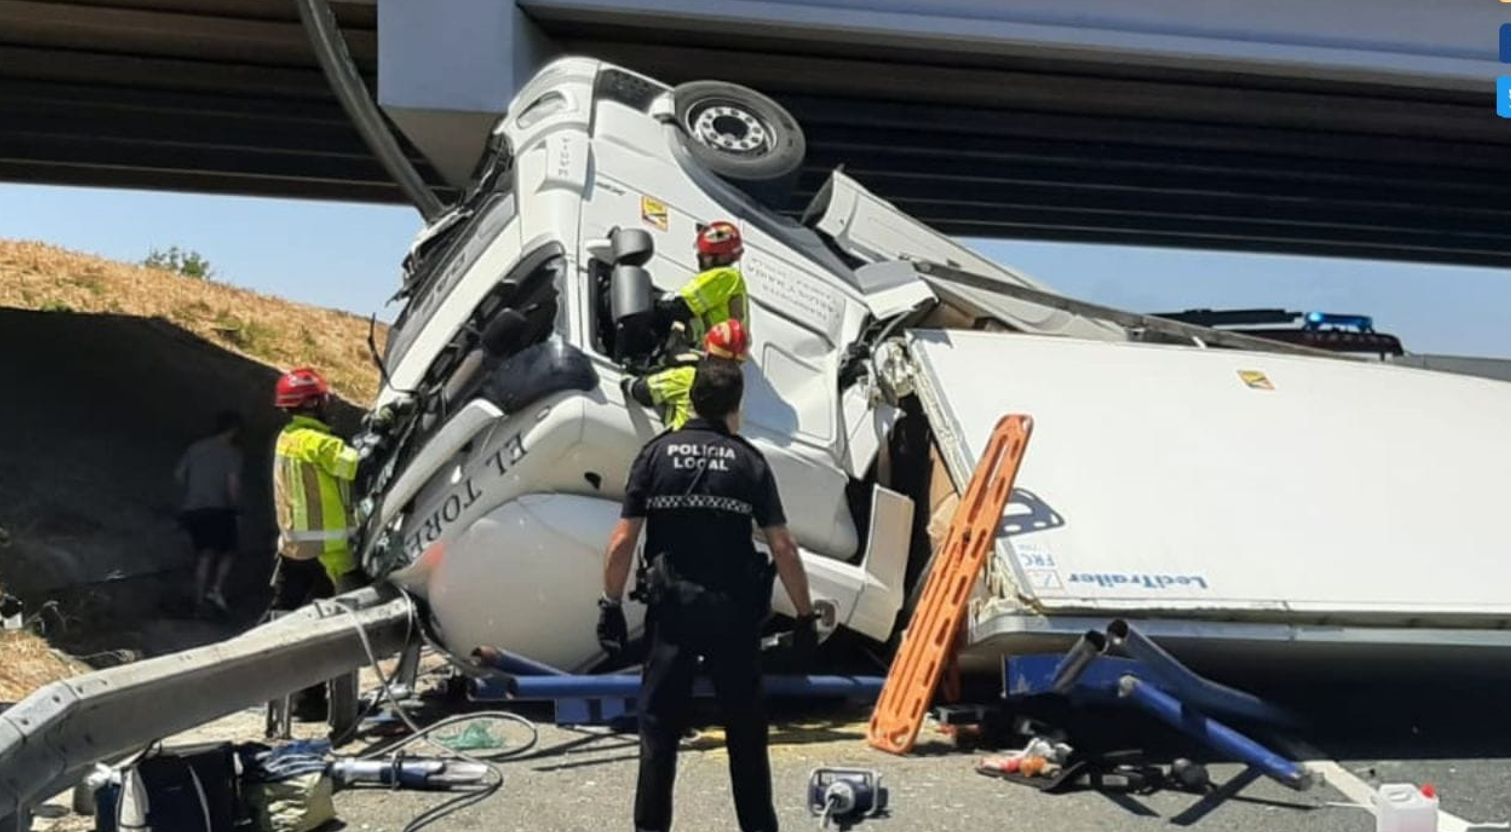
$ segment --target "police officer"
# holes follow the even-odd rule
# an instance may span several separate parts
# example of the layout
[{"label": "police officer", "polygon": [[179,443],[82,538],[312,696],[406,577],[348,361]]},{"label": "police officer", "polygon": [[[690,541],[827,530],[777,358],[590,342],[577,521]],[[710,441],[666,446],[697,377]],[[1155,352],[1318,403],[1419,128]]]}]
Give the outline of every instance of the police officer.
[{"label": "police officer", "polygon": [[[811,655],[818,638],[803,564],[786,522],[774,478],[762,454],[737,434],[744,379],[738,362],[709,356],[698,365],[690,396],[696,416],[681,429],[662,433],[644,447],[631,468],[621,516],[608,544],[598,636],[610,655],[623,649],[628,634],[621,602],[642,526],[646,534],[649,648],[639,697],[640,767],[634,813],[637,832],[666,832],[671,826],[676,753],[699,661],[715,687],[725,725],[736,812],[741,832],[777,832],[772,799],[767,734],[758,658],[760,628],[769,611],[774,565],[799,615],[793,646],[803,656]],[[772,565],[753,547],[752,522],[763,530],[773,558]]]}]

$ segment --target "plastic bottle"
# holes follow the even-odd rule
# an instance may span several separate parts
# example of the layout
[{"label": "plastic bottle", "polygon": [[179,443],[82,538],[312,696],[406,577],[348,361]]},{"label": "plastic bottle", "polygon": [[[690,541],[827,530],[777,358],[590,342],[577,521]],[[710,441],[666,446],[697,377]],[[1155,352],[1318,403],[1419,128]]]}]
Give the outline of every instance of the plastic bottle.
[{"label": "plastic bottle", "polygon": [[1376,820],[1376,832],[1438,832],[1438,801],[1434,787],[1429,784],[1420,788],[1410,784],[1383,784],[1373,795]]}]

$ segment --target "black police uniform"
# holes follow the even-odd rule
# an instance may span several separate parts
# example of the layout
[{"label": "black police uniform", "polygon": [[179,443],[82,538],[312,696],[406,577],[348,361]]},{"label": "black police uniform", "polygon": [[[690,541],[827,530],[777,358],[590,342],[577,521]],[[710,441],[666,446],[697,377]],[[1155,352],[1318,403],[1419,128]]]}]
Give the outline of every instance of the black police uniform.
[{"label": "black police uniform", "polygon": [[764,458],[751,444],[722,426],[695,417],[681,429],[661,434],[644,447],[631,469],[621,516],[646,519],[646,555],[665,560],[655,571],[663,578],[647,614],[650,643],[638,704],[640,727],[640,767],[635,806],[635,826],[645,832],[663,832],[670,828],[677,748],[701,655],[719,702],[726,731],[731,779],[739,824],[742,832],[777,832],[767,751],[767,730],[758,660],[760,627],[769,610],[774,571],[752,543],[752,522],[762,528],[786,524],[774,478]]}]

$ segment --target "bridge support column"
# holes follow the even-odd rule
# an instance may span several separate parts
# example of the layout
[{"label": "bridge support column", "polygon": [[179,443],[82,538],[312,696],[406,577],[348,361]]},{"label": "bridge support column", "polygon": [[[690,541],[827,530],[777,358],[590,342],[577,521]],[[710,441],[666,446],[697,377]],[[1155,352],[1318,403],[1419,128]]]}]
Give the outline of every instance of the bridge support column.
[{"label": "bridge support column", "polygon": [[377,98],[385,113],[453,186],[465,184],[482,152],[490,130],[517,90],[558,50],[512,0],[378,0],[379,73]]}]

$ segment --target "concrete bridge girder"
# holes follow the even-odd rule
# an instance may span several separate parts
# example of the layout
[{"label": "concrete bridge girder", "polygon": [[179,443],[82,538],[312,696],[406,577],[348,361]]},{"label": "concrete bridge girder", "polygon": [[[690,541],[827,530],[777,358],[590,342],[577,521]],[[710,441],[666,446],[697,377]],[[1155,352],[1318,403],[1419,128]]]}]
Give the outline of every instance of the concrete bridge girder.
[{"label": "concrete bridge girder", "polygon": [[[1511,192],[1498,186],[1511,175],[1511,131],[1493,112],[1497,30],[1511,6],[1489,0],[1269,0],[598,0],[329,0],[359,77],[405,140],[384,157],[407,156],[443,202],[470,173],[491,126],[525,78],[557,52],[593,55],[672,84],[714,77],[755,87],[787,106],[808,130],[809,162],[786,209],[799,211],[835,164],[843,163],[880,195],[945,233],[1511,265]],[[0,0],[0,180],[349,200],[402,201],[406,193],[364,142],[323,76],[291,0]]]},{"label": "concrete bridge girder", "polygon": [[1465,0],[1430,5],[1406,0],[1353,0],[1343,3],[1152,0],[1132,4],[1119,0],[1013,0],[813,0],[806,2],[743,0],[375,0],[379,8],[379,100],[387,112],[453,185],[464,181],[489,129],[520,84],[562,47],[546,31],[611,26],[676,34],[690,47],[709,34],[717,41],[772,38],[833,47],[936,49],[961,55],[1008,55],[1114,61],[1151,68],[1231,72],[1303,79],[1363,82],[1449,90],[1484,90],[1499,71],[1495,51],[1498,26],[1507,15],[1491,3]]}]

